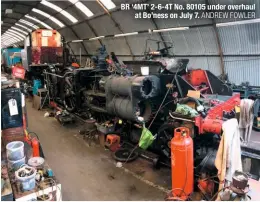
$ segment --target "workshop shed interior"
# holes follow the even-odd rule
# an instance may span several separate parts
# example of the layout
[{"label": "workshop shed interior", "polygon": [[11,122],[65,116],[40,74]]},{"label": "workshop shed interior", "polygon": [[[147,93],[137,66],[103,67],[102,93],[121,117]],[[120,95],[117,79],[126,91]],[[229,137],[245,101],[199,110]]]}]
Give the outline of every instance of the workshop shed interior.
[{"label": "workshop shed interior", "polygon": [[[41,0],[37,1],[3,0],[1,5],[1,118],[2,200],[175,200],[179,201],[188,200],[259,200],[260,178],[260,1],[256,0],[64,0]],[[185,12],[177,8],[183,4]],[[233,9],[219,9],[219,5]]]}]

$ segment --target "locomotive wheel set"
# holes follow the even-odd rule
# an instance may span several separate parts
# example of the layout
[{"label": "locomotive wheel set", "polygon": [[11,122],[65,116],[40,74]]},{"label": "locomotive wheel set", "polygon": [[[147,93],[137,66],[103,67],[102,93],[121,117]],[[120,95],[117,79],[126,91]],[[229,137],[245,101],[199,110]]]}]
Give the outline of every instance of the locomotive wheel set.
[{"label": "locomotive wheel set", "polygon": [[[176,195],[178,199],[184,200],[188,199],[190,194],[204,183],[212,185],[206,194],[210,196],[217,191],[218,181],[216,177],[217,171],[214,165],[214,161],[220,138],[222,124],[224,120],[235,117],[234,107],[240,103],[239,95],[232,95],[232,90],[209,71],[201,70],[187,70],[188,60],[168,57],[149,56],[149,60],[135,61],[124,61],[125,66],[119,64],[113,52],[111,62],[104,46],[98,50],[98,54],[92,58],[94,68],[63,67],[45,64],[37,74],[30,72],[32,78],[40,79],[48,90],[50,99],[55,106],[60,105],[67,111],[88,120],[94,120],[98,126],[109,121],[113,124],[112,130],[104,132],[106,134],[119,134],[122,143],[127,142],[137,145],[142,134],[142,126],[146,126],[154,136],[154,140],[148,149],[159,155],[159,159],[155,160],[154,164],[157,168],[160,163],[172,167],[172,178],[178,177],[178,184],[173,186],[184,186],[183,190],[173,190],[172,194]],[[198,115],[182,114],[176,112],[178,105],[187,105],[191,104]],[[137,146],[131,149],[124,161],[130,161]],[[191,91],[199,92],[199,97],[195,98],[186,96]],[[149,67],[149,74],[144,74],[141,69]],[[184,148],[174,151],[179,146],[187,144]],[[183,171],[184,166],[188,170]],[[184,172],[178,173],[180,169]],[[189,154],[186,156],[186,149]],[[139,155],[143,156],[140,150]],[[189,138],[188,143],[185,138]]]}]

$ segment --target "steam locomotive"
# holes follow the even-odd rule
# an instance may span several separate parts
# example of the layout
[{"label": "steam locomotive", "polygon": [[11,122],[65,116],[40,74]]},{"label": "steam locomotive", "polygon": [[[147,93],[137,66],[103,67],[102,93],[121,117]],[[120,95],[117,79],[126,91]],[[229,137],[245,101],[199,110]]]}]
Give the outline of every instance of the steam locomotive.
[{"label": "steam locomotive", "polygon": [[[205,98],[206,94],[210,94],[228,96],[232,95],[232,90],[209,71],[199,70],[187,70],[189,59],[177,59],[167,54],[168,47],[160,49],[158,44],[158,50],[153,52],[147,52],[143,60],[137,61],[125,61],[121,65],[114,53],[108,54],[105,46],[101,46],[97,51],[96,55],[92,56],[91,63],[88,67],[77,67],[70,65],[73,61],[66,48],[62,43],[62,38],[58,32],[54,30],[37,30],[28,36],[25,48],[22,52],[23,67],[27,70],[27,80],[32,83],[35,80],[40,80],[48,89],[51,100],[59,104],[63,105],[66,110],[71,113],[78,114],[86,119],[94,118],[97,123],[102,123],[113,119],[115,126],[115,131],[119,131],[121,138],[134,144],[138,144],[142,131],[143,123],[151,131],[155,138],[154,142],[149,148],[160,156],[161,160],[170,163],[171,151],[170,143],[174,135],[174,129],[181,126],[190,127],[194,145],[194,163],[196,174],[207,173],[207,175],[216,175],[216,169],[214,163],[217,148],[220,140],[220,136],[215,134],[215,125],[212,132],[208,130],[212,125],[211,123],[212,119],[209,119],[205,128],[202,123],[210,110],[210,108],[199,111],[200,115],[196,120],[187,120],[185,117],[173,118],[171,112],[174,112],[178,104],[185,104],[192,101],[197,107],[201,105],[200,99],[188,98],[186,97],[190,89],[200,91],[200,98]],[[214,122],[218,124],[217,127],[221,127],[222,119]],[[121,119],[120,124],[116,120]]]},{"label": "steam locomotive", "polygon": [[[93,67],[82,68],[66,67],[61,69],[50,66],[45,70],[48,75],[48,86],[51,97],[54,101],[63,105],[67,111],[83,115],[86,119],[93,118],[100,123],[117,117],[123,120],[124,124],[120,126],[121,134],[126,134],[127,138],[133,143],[137,144],[141,135],[141,129],[135,125],[145,124],[156,137],[155,141],[150,148],[157,153],[164,159],[169,160],[170,156],[170,148],[169,144],[173,136],[174,129],[184,124],[182,120],[177,120],[169,119],[169,111],[175,111],[177,103],[183,103],[189,90],[194,90],[194,86],[187,82],[187,65],[190,60],[184,59],[178,59],[167,57],[163,57],[163,63],[160,57],[153,57],[148,60],[134,61],[123,61],[126,66],[120,65],[114,53],[108,54],[104,45],[98,51],[97,55],[92,57]],[[218,145],[219,137],[211,134],[206,134],[202,136],[194,136],[196,149],[199,155],[196,155],[200,160],[206,156],[208,151],[215,149]],[[229,88],[224,85],[213,85],[211,88],[213,92],[224,95],[229,95],[233,93]],[[149,75],[142,75],[141,69],[149,67]],[[215,78],[209,71],[207,76]],[[193,134],[200,134],[197,130]]]},{"label": "steam locomotive", "polygon": [[[86,118],[95,118],[99,123],[119,117],[126,124],[120,125],[122,134],[127,134],[126,136],[134,143],[138,143],[141,133],[141,129],[135,126],[145,123],[156,138],[151,148],[162,156],[168,158],[170,157],[170,150],[169,143],[173,136],[174,129],[184,122],[180,120],[169,120],[169,111],[174,111],[176,107],[177,102],[182,102],[182,98],[186,97],[189,90],[197,90],[189,81],[187,67],[189,59],[176,59],[167,55],[167,51],[168,47],[162,49],[158,48],[156,52],[146,53],[144,60],[136,61],[124,61],[124,65],[120,64],[114,53],[108,54],[105,45],[99,48],[96,55],[91,58],[92,63],[92,67],[78,68],[68,65],[72,62],[67,50],[62,44],[62,38],[56,30],[36,30],[26,39],[25,48],[22,52],[23,66],[27,70],[28,80],[32,81],[39,78],[48,88],[51,100],[61,104],[65,107],[67,111],[80,114]],[[231,95],[232,91],[218,80],[210,72],[206,71],[205,76],[212,79],[217,85],[209,85],[209,93],[225,95]],[[205,143],[207,148],[215,144],[212,140],[213,135],[205,135],[198,140],[200,148]],[[149,75],[142,75],[141,68],[149,69]],[[42,40],[45,36],[49,39]]]}]

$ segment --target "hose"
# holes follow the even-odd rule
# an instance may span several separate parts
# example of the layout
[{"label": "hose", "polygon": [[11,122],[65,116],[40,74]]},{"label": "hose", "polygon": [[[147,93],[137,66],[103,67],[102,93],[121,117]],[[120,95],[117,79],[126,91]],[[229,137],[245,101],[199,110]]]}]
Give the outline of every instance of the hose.
[{"label": "hose", "polygon": [[[129,161],[128,162],[135,160],[139,156],[138,152],[130,152],[132,151],[130,149],[122,148],[123,149],[118,149],[117,151],[113,153],[113,158],[118,161],[123,162]],[[123,156],[127,153],[128,156],[128,153],[131,153],[129,158],[129,156],[126,157],[128,158],[121,157],[117,155],[121,155],[120,154]]]}]

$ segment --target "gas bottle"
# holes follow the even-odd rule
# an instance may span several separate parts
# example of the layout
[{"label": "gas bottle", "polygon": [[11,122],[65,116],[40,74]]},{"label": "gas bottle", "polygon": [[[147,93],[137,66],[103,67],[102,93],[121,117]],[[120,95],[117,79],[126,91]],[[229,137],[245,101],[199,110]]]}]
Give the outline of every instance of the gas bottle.
[{"label": "gas bottle", "polygon": [[190,132],[189,128],[183,127],[179,127],[174,130],[174,137],[171,141],[171,157],[172,179],[172,196],[177,199],[182,200],[187,200],[189,196],[193,191],[194,171],[193,145],[193,141],[190,136]]},{"label": "gas bottle", "polygon": [[40,155],[40,153],[39,142],[37,138],[33,138],[31,141],[32,148],[33,152],[33,157],[39,157]]}]

